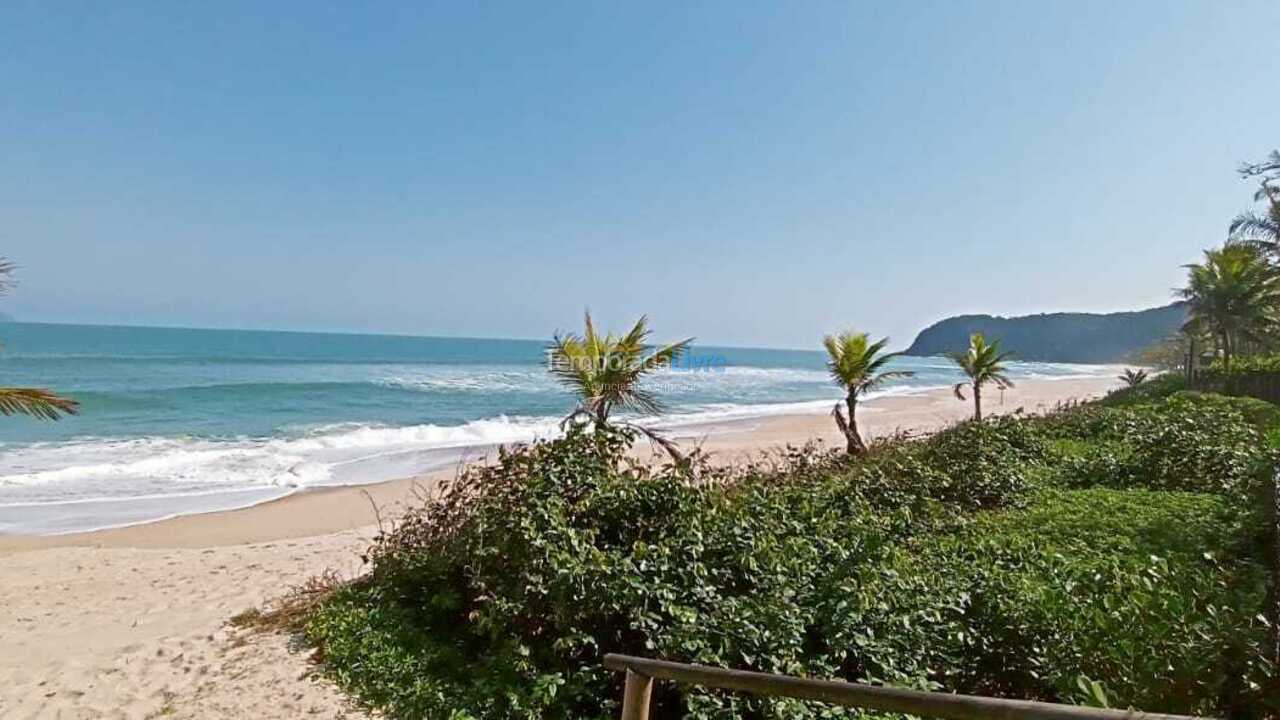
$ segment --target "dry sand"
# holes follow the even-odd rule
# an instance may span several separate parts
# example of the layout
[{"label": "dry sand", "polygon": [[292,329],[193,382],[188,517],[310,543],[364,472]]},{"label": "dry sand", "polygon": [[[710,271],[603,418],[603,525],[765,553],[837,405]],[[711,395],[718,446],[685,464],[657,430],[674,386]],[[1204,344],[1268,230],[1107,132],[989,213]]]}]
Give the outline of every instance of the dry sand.
[{"label": "dry sand", "polygon": [[[237,630],[228,624],[230,616],[274,598],[328,568],[352,577],[360,571],[359,555],[375,531],[374,503],[387,515],[441,475],[353,488],[336,488],[307,492],[247,509],[191,516],[131,527],[56,537],[0,537],[0,718],[100,718],[184,717],[188,718],[365,717],[322,678],[317,678],[307,650],[286,636]],[[775,416],[683,432],[682,445],[700,442],[717,462],[739,461],[764,449],[816,439],[840,447],[843,443],[829,416]],[[858,418],[865,432],[878,437],[898,430],[929,431],[965,417],[972,409],[945,390],[918,395],[879,398],[868,403]],[[988,412],[1042,412],[1065,400],[1095,398],[1116,384],[1104,378],[1028,382],[986,401]]]}]

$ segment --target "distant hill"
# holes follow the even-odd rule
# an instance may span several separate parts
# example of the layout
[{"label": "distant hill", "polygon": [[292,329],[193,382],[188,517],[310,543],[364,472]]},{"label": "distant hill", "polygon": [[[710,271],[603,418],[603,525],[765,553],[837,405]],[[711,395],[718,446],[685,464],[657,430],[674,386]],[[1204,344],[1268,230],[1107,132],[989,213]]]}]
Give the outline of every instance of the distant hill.
[{"label": "distant hill", "polygon": [[971,332],[981,332],[989,339],[1000,339],[1003,349],[1014,351],[1016,359],[1035,361],[1089,363],[1121,362],[1132,353],[1174,334],[1186,319],[1184,303],[1175,304],[1138,311],[1103,314],[1085,313],[1053,313],[1008,318],[988,315],[961,315],[942,320],[921,331],[905,353],[918,356],[936,355],[966,349]]}]

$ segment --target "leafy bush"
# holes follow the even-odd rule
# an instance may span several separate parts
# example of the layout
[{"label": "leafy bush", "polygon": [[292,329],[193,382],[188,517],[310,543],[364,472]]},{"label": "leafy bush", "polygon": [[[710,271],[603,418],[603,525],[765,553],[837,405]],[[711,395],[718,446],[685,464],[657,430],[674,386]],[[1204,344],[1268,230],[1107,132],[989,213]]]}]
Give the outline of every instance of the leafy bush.
[{"label": "leafy bush", "polygon": [[1246,397],[1232,397],[1216,394],[1193,391],[1182,391],[1171,396],[1175,400],[1186,401],[1190,404],[1182,408],[1210,408],[1217,412],[1237,412],[1258,431],[1265,432],[1280,425],[1280,406],[1267,401]]},{"label": "leafy bush", "polygon": [[828,467],[826,471],[852,486],[846,491],[859,493],[880,507],[912,507],[919,511],[926,502],[940,503],[955,509],[973,510],[999,507],[1017,503],[1039,474],[1040,464],[1049,457],[1049,447],[1042,436],[1028,424],[1016,418],[1003,417],[982,422],[966,421],[953,426],[921,442],[898,442],[877,449],[862,461],[843,467]]},{"label": "leafy bush", "polygon": [[[1262,355],[1249,355],[1233,357],[1230,373],[1280,373],[1280,354],[1264,354]],[[1219,358],[1208,368],[1209,372],[1225,373],[1226,371]]]},{"label": "leafy bush", "polygon": [[990,514],[962,533],[936,536],[917,548],[903,548],[887,563],[862,568],[831,597],[838,605],[822,631],[843,649],[841,673],[864,680],[992,695],[1060,701],[1078,700],[1081,677],[1095,680],[1115,704],[1152,710],[1210,712],[1226,697],[1233,703],[1259,703],[1259,687],[1270,671],[1264,655],[1266,628],[1254,616],[1264,593],[1264,577],[1258,564],[1234,561],[1239,517],[1225,500],[1212,496],[1142,491],[1093,490],[1044,493],[1027,509]]},{"label": "leafy bush", "polygon": [[[627,432],[574,430],[565,438],[502,453],[497,464],[471,470],[377,539],[369,554],[371,573],[334,594],[312,615],[306,630],[338,682],[394,718],[614,718],[621,679],[599,666],[603,652],[620,652],[764,671],[1069,701],[1102,692],[1118,703],[1178,711],[1223,711],[1259,701],[1254,685],[1271,670],[1260,657],[1260,523],[1241,496],[1264,453],[1257,425],[1266,414],[1235,401],[1185,394],[1151,406],[1087,406],[1046,417],[963,423],[924,441],[887,443],[858,460],[801,447],[772,462],[733,469],[644,467],[626,459]],[[857,714],[803,703],[661,684],[654,698],[658,718],[836,718]]]},{"label": "leafy bush", "polygon": [[1224,493],[1240,497],[1252,494],[1261,466],[1267,460],[1265,436],[1259,425],[1276,415],[1273,407],[1258,408],[1259,401],[1179,392],[1160,405],[1131,407],[1122,410],[1092,409],[1067,413],[1061,428],[1067,437],[1091,437],[1092,443],[1078,456],[1066,459],[1061,476],[1066,483],[1080,488],[1097,485]]},{"label": "leafy bush", "polygon": [[1194,384],[1197,389],[1229,396],[1245,396],[1257,398],[1273,403],[1280,403],[1280,354],[1262,356],[1249,356],[1234,359],[1230,370],[1223,369],[1220,362],[1216,362],[1210,367],[1198,373]]},{"label": "leafy bush", "polygon": [[1012,503],[1031,485],[1035,466],[1047,458],[1047,448],[1042,438],[1028,425],[1017,418],[1003,417],[984,422],[966,422],[937,435],[924,444],[923,462],[944,473],[948,480],[945,486],[932,490],[937,499],[968,509],[996,507]]},{"label": "leafy bush", "polygon": [[[624,462],[625,434],[574,432],[564,439],[504,454],[499,465],[474,471],[374,546],[370,578],[336,596],[311,622],[309,630],[339,681],[368,701],[402,717],[609,718],[620,691],[613,673],[598,668],[604,651],[632,652],[784,672],[830,671],[806,661],[814,599],[831,571],[875,560],[907,523],[906,513],[873,515],[865,501],[834,483],[812,488],[772,481],[768,473],[753,467],[731,481],[697,484],[673,469],[654,471]],[[658,697],[658,711],[673,713],[682,705],[697,718],[738,707],[738,699],[697,692]]]},{"label": "leafy bush", "polygon": [[1097,403],[1104,406],[1120,407],[1157,402],[1189,387],[1185,375],[1179,372],[1167,372],[1151,378],[1136,386],[1120,388],[1111,392]]}]

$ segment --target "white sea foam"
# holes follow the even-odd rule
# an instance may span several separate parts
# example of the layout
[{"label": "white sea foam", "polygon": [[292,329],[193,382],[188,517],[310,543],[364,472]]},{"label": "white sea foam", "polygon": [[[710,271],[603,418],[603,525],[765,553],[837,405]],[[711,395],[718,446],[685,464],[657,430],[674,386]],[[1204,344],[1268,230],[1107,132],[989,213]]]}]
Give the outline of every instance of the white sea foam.
[{"label": "white sea foam", "polygon": [[540,366],[522,370],[459,368],[443,367],[424,371],[412,369],[387,375],[376,380],[376,384],[403,389],[428,392],[504,393],[509,392],[543,393],[561,390],[554,380]]},{"label": "white sea foam", "polygon": [[[69,532],[252,504],[308,487],[378,481],[407,476],[452,464],[464,455],[497,445],[528,442],[558,435],[560,417],[512,415],[455,424],[388,425],[343,423],[301,429],[271,437],[215,439],[191,437],[83,438],[6,447],[0,454],[0,532]],[[658,386],[692,388],[693,394],[666,416],[626,418],[656,428],[714,433],[716,427],[761,417],[791,414],[826,414],[840,395],[822,369],[730,367],[707,371],[667,370],[652,379]],[[562,392],[541,368],[464,368],[396,368],[376,382],[426,392],[445,390],[471,393]],[[1115,367],[1018,364],[1014,378],[1059,378],[1108,376],[1119,371]],[[876,396],[918,393],[948,383],[943,360],[935,368],[922,359],[913,364],[923,371],[911,383],[881,389]],[[734,402],[692,402],[695,397],[734,398]],[[798,402],[776,402],[787,395],[814,398]]]}]

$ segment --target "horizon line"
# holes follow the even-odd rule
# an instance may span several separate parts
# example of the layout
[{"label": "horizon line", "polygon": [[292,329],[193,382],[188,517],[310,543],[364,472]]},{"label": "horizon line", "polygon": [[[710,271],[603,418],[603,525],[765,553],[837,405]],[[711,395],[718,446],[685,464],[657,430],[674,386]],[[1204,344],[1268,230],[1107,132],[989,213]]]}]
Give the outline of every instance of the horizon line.
[{"label": "horizon line", "polygon": [[[292,329],[196,326],[180,325],[159,325],[116,323],[97,323],[37,320],[25,320],[11,318],[0,320],[0,325],[11,324],[95,327],[102,328],[145,329],[165,330],[264,333],[280,333],[306,335],[332,335],[356,337],[388,337],[392,338],[528,342],[549,342],[549,339],[505,336],[488,336],[423,334],[399,332],[379,332],[344,330],[314,330]],[[695,335],[693,346],[746,350],[770,350],[790,352],[822,352],[820,346],[813,349],[803,348],[706,343],[698,343]]]}]

